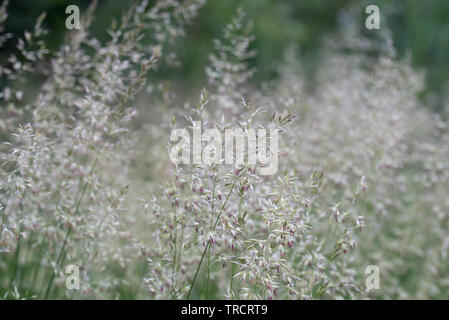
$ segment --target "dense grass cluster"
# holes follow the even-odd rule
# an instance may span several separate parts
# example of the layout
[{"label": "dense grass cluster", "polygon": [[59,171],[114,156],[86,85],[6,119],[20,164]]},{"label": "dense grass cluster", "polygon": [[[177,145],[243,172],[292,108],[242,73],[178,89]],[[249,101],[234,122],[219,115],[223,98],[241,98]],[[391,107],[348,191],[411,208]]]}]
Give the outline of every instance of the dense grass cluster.
[{"label": "dense grass cluster", "polygon": [[[49,52],[41,38],[47,32],[43,27],[44,15],[39,18],[34,29],[17,42],[17,52],[1,65],[0,76],[7,85],[0,90],[0,135],[5,143],[0,148],[0,296],[7,299],[80,298],[176,299],[197,298],[260,299],[449,298],[449,198],[449,124],[427,110],[417,98],[424,80],[407,62],[399,60],[386,33],[379,47],[348,29],[329,39],[314,91],[306,86],[295,49],[288,51],[278,80],[255,89],[249,80],[256,70],[249,69],[247,61],[255,55],[248,21],[241,9],[225,29],[204,69],[209,80],[195,102],[189,93],[183,106],[178,108],[181,93],[151,77],[161,65],[176,67],[177,63],[171,44],[185,34],[185,28],[200,11],[204,0],[171,0],[150,6],[146,0],[131,9],[109,29],[110,40],[104,44],[89,35],[89,26],[94,20],[95,1],[83,18],[81,30],[68,32],[66,41],[57,52]],[[174,165],[170,160],[170,131],[176,128],[190,128],[198,121],[204,129],[279,129],[279,170],[275,176],[261,176],[256,165]],[[380,290],[367,291],[365,269],[372,264],[380,268]],[[80,267],[80,290],[66,289],[67,265]],[[6,1],[0,9],[0,32],[7,16]],[[0,34],[0,46],[12,36]],[[36,91],[34,79],[44,79]]]}]

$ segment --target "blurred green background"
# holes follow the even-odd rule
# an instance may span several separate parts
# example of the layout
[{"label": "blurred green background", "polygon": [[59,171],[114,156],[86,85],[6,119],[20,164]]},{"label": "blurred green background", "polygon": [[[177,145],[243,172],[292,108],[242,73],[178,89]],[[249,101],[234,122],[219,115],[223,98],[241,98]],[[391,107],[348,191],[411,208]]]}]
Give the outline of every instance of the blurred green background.
[{"label": "blurred green background", "polygon": [[[379,5],[381,16],[381,28],[389,28],[392,32],[394,44],[401,56],[410,55],[414,66],[426,71],[427,88],[422,95],[430,107],[438,111],[444,108],[444,101],[448,98],[449,62],[449,0],[371,0],[367,1],[353,0],[208,0],[208,4],[202,9],[201,14],[189,28],[187,38],[179,40],[176,45],[182,67],[177,70],[161,70],[160,77],[172,77],[174,73],[187,89],[205,81],[204,68],[208,55],[213,48],[212,39],[221,36],[223,26],[228,22],[238,6],[242,6],[254,24],[253,32],[257,36],[254,46],[258,53],[250,63],[259,70],[254,83],[276,78],[279,65],[282,61],[284,50],[293,43],[300,48],[303,67],[313,81],[313,71],[320,62],[320,54],[324,38],[331,35],[337,28],[339,14],[351,7],[359,15],[361,27],[364,27],[365,9],[368,4]],[[11,0],[6,30],[18,35],[27,29],[31,29],[38,15],[45,10],[48,15],[44,25],[51,31],[48,38],[50,48],[57,48],[62,41],[65,31],[65,7],[70,4],[77,4],[83,13],[91,0]],[[120,18],[120,13],[135,1],[100,0],[93,28],[93,34],[103,40],[107,38],[106,31],[112,20]],[[0,57],[2,60],[13,47],[9,45],[2,49]]]}]

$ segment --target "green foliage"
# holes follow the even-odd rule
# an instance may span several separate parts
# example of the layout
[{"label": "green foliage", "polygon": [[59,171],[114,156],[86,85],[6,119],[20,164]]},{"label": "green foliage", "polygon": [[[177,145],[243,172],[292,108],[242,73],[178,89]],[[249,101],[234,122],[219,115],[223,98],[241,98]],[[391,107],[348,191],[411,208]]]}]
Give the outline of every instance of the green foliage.
[{"label": "green foliage", "polygon": [[[383,0],[364,1],[346,0],[225,0],[211,0],[202,11],[203,13],[188,30],[188,36],[175,44],[181,63],[181,68],[175,71],[168,68],[162,68],[159,77],[168,78],[175,72],[176,77],[189,86],[186,91],[197,88],[199,82],[204,80],[203,66],[211,49],[211,41],[219,36],[222,29],[232,16],[237,7],[241,5],[254,22],[253,33],[256,37],[253,47],[258,49],[258,54],[250,61],[250,65],[260,70],[255,79],[258,83],[262,80],[268,80],[279,76],[278,71],[285,49],[293,43],[299,47],[302,53],[302,65],[309,79],[313,81],[315,72],[320,62],[320,54],[324,38],[332,34],[338,26],[338,18],[341,12],[351,7],[355,8],[363,29],[365,16],[364,10],[367,5],[374,4],[380,6],[382,27],[392,30],[394,43],[401,56],[411,55],[413,65],[427,71],[427,88],[424,93],[431,106],[440,111],[444,106],[444,96],[448,85],[449,75],[449,3],[444,0],[421,1],[417,0],[401,0],[397,1]],[[11,18],[8,22],[8,29],[17,35],[23,31],[32,27],[35,16],[47,10],[48,18],[45,23],[52,33],[48,38],[50,48],[57,48],[62,41],[64,32],[65,6],[74,2],[51,0],[32,2],[25,0],[16,0],[11,3],[10,10]],[[113,19],[118,19],[130,2],[108,0],[100,2],[93,34],[103,41],[106,37],[106,30]],[[84,12],[90,1],[80,0],[75,2]],[[313,82],[308,87],[313,88]]]}]

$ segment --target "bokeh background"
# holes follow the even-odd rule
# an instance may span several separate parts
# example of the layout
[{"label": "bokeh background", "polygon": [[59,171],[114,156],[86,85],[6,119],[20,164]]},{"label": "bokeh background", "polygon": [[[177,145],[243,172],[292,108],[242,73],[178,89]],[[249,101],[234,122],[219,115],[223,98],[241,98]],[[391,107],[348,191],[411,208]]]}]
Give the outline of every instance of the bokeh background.
[{"label": "bokeh background", "polygon": [[[177,78],[187,92],[198,89],[204,81],[205,76],[203,67],[213,46],[212,39],[220,37],[222,29],[231,18],[238,6],[242,6],[250,19],[254,21],[253,32],[257,36],[253,46],[258,48],[257,55],[249,62],[259,70],[254,80],[256,86],[267,80],[275,79],[286,48],[293,44],[299,48],[304,72],[308,72],[309,88],[313,88],[314,72],[319,64],[323,40],[331,35],[338,27],[341,13],[350,8],[358,15],[362,26],[367,15],[363,12],[367,5],[372,4],[379,6],[381,14],[381,28],[388,28],[391,32],[395,47],[401,56],[410,56],[413,66],[426,72],[426,88],[421,95],[428,107],[440,112],[445,108],[444,101],[447,96],[449,75],[449,2],[445,0],[432,0],[428,1],[416,0],[373,0],[367,1],[349,0],[209,0],[202,13],[189,28],[186,38],[179,40],[177,44],[181,67],[175,70],[169,68],[161,69],[157,76],[163,78]],[[11,0],[9,7],[10,17],[7,21],[6,30],[18,35],[32,28],[38,15],[44,11],[48,13],[44,25],[51,31],[47,37],[50,48],[55,49],[62,43],[65,31],[65,6],[72,4],[79,5],[82,15],[91,0],[42,0],[38,1],[20,0]],[[131,6],[135,1],[100,0],[93,29],[94,35],[100,39],[106,39],[107,29],[113,20],[120,17],[121,12]],[[0,51],[0,59],[4,59],[11,48],[7,46]]]}]

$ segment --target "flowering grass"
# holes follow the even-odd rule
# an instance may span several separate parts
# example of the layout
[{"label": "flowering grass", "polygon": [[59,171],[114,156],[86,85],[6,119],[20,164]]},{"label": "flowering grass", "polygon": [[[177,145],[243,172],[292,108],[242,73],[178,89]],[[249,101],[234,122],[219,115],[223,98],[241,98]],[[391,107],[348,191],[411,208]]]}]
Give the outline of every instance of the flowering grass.
[{"label": "flowering grass", "polygon": [[[205,0],[180,1],[160,1],[151,7],[146,0],[131,8],[109,29],[110,40],[103,44],[89,34],[89,26],[94,23],[95,1],[83,17],[81,30],[67,33],[66,41],[57,52],[49,52],[43,42],[45,15],[39,17],[34,29],[17,42],[17,50],[1,65],[0,74],[7,85],[0,92],[0,136],[4,142],[0,148],[0,298],[9,299],[352,299],[449,298],[449,213],[448,186],[449,125],[441,117],[428,111],[417,98],[423,83],[422,75],[397,57],[386,31],[378,45],[345,28],[328,41],[314,91],[308,89],[294,48],[288,52],[280,70],[281,78],[256,89],[250,83],[255,70],[248,68],[248,60],[255,55],[247,16],[240,10],[225,28],[221,39],[217,39],[205,71],[208,80],[197,101],[187,99],[183,107],[176,107],[173,97],[184,93],[170,91],[151,77],[161,65],[176,66],[176,54],[170,50],[174,41],[185,34],[186,26],[200,13]],[[260,176],[257,165],[246,163],[238,165],[215,164],[177,165],[170,162],[170,131],[176,128],[191,128],[198,121],[202,128],[233,129],[276,129],[279,133],[279,171],[273,176]],[[365,270],[370,264],[380,267],[380,289],[367,290]],[[66,269],[70,264],[79,267],[79,290],[66,288]],[[0,46],[12,37],[3,30],[8,4],[4,1],[0,11]],[[45,79],[36,92],[28,82],[36,76]]]}]

